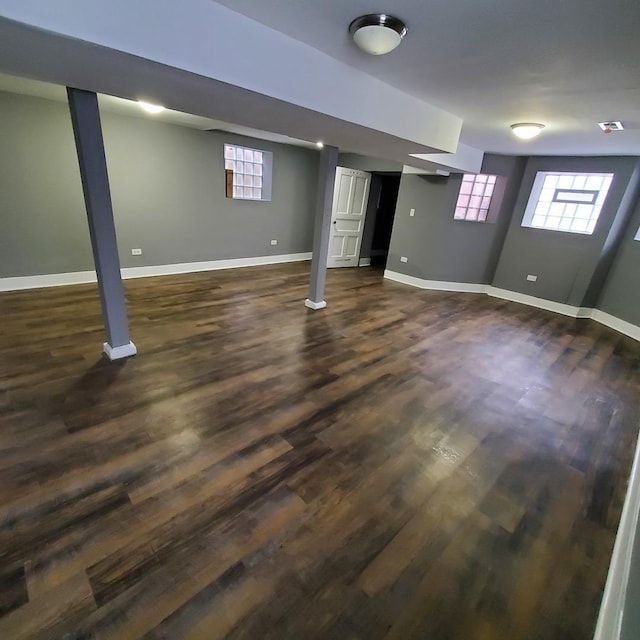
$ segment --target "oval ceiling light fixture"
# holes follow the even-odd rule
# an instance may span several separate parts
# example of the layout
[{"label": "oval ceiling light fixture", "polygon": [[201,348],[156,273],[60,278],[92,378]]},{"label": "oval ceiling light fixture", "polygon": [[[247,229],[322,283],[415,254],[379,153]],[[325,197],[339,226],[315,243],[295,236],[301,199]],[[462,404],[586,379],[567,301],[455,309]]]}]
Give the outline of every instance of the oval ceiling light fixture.
[{"label": "oval ceiling light fixture", "polygon": [[321,141],[317,141],[316,144],[317,147],[321,149],[324,148],[324,143]]},{"label": "oval ceiling light fixture", "polygon": [[149,113],[153,114],[157,114],[165,110],[164,106],[154,104],[139,100],[138,103],[142,109]]},{"label": "oval ceiling light fixture", "polygon": [[510,125],[514,134],[518,137],[525,140],[534,138],[540,134],[545,127],[545,125],[537,123],[518,123]]},{"label": "oval ceiling light fixture", "polygon": [[381,13],[364,15],[353,20],[349,27],[349,31],[356,45],[363,51],[372,55],[384,55],[394,50],[401,42],[407,32],[407,27],[401,20],[393,16]]}]

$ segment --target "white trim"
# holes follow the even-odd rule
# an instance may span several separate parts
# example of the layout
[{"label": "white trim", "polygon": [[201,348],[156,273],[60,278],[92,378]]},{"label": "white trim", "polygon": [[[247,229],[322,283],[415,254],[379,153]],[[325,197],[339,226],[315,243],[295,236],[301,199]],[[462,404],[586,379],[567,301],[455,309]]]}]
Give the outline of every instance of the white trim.
[{"label": "white trim", "polygon": [[29,276],[0,278],[0,291],[4,292],[9,291],[48,287],[52,287],[78,284],[91,283],[96,281],[96,275],[95,271],[84,271],[80,272],[75,272]]},{"label": "white trim", "polygon": [[540,298],[526,294],[498,288],[489,285],[486,292],[490,296],[539,308],[575,318],[581,317],[586,318],[590,317],[590,310],[587,310],[587,315],[584,315],[584,309],[574,306],[545,299]]},{"label": "white trim", "polygon": [[[595,633],[594,640],[619,640],[621,635],[626,596],[629,579],[632,555],[638,524],[640,508],[640,439],[637,445],[621,517],[617,533]],[[640,328],[631,325],[639,332]],[[618,318],[613,319],[619,322]]]},{"label": "white trim", "polygon": [[315,302],[307,298],[304,303],[306,307],[311,309],[314,310],[319,310],[325,308],[327,305],[326,301]]},{"label": "white trim", "polygon": [[593,309],[591,315],[592,319],[612,329],[630,337],[640,342],[640,327],[597,309]]},{"label": "white trim", "polygon": [[385,270],[384,277],[393,281],[423,289],[431,290],[474,293],[485,293],[487,288],[485,284],[451,282],[432,280],[426,280],[396,272],[389,270]]},{"label": "white trim", "polygon": [[367,258],[361,258],[360,257],[358,266],[360,267],[364,267],[372,265],[371,264],[371,258],[369,257],[365,257]]},{"label": "white trim", "polygon": [[[123,279],[179,274],[204,271],[267,265],[310,260],[312,256],[311,252],[306,253],[288,254],[198,262],[183,263],[138,267],[121,268],[121,274]],[[37,288],[61,286],[96,282],[97,278],[95,271],[76,272],[18,277],[0,278],[0,291],[8,291]]]},{"label": "white trim", "polygon": [[384,277],[393,281],[423,289],[441,291],[480,293],[485,293],[490,296],[546,310],[579,319],[591,319],[633,339],[640,341],[640,327],[597,309],[573,306],[495,287],[488,285],[426,280],[388,270],[384,270]]},{"label": "white trim", "polygon": [[111,361],[124,358],[130,357],[136,355],[137,349],[133,342],[129,342],[128,344],[115,347],[113,347],[107,343],[103,343],[103,351],[108,357]]},{"label": "white trim", "polygon": [[162,275],[171,275],[207,271],[285,263],[310,260],[312,256],[311,252],[306,253],[288,254],[219,260],[211,261],[183,263],[142,267],[130,267],[121,269],[123,279],[150,277]]}]

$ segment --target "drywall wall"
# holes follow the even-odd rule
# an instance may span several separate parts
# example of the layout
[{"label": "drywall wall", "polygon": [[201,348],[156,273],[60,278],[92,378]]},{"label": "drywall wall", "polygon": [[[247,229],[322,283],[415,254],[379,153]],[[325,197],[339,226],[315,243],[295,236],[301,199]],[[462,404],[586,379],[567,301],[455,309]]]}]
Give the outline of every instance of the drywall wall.
[{"label": "drywall wall", "polygon": [[[494,222],[484,223],[461,221],[453,219],[455,205],[462,178],[461,174],[452,174],[448,177],[429,175],[403,174],[401,182],[387,266],[389,270],[422,279],[464,283],[488,283],[492,280],[516,195],[525,162],[521,158],[486,154],[481,171],[499,175],[504,192],[495,212]],[[407,257],[407,263],[401,262],[400,257]],[[410,216],[410,209],[415,209],[415,216]]]},{"label": "drywall wall", "polygon": [[595,308],[600,297],[604,285],[616,256],[624,241],[625,233],[633,215],[635,206],[640,196],[640,161],[638,161],[630,179],[613,222],[610,227],[606,238],[602,246],[597,266],[594,270],[582,302],[582,307]]},{"label": "drywall wall", "polygon": [[401,164],[392,160],[374,158],[354,153],[343,152],[339,154],[338,165],[353,169],[370,172],[394,172],[401,173],[403,168]]},{"label": "drywall wall", "polygon": [[640,201],[638,201],[633,217],[627,226],[624,239],[619,249],[597,304],[597,308],[630,323],[640,326],[640,241],[633,239],[640,228]]},{"label": "drywall wall", "polygon": [[3,125],[0,140],[0,160],[2,167],[0,174],[0,277],[79,271],[93,268],[93,262],[69,111],[67,105],[5,93],[0,93],[0,121]]},{"label": "drywall wall", "polygon": [[[317,151],[217,132],[209,132],[161,123],[151,118],[136,118],[102,112],[102,123],[122,267],[145,266],[307,252],[311,250],[318,155]],[[0,93],[0,115],[5,133],[0,141],[0,154],[5,168],[0,176],[0,277],[20,276],[88,270],[93,268],[77,160],[67,105],[37,98]],[[225,198],[224,187],[223,142],[230,142],[271,151],[274,155],[272,200],[268,202],[241,201]],[[131,256],[131,248],[142,248],[142,256]]]},{"label": "drywall wall", "polygon": [[[628,157],[533,157],[528,160],[508,232],[502,250],[493,283],[497,287],[579,307],[588,304],[587,295],[616,217],[628,215],[621,208],[629,191],[638,158]],[[615,177],[602,210],[594,235],[586,235],[527,228],[520,226],[537,171],[600,172],[613,173]],[[528,274],[537,276],[537,282],[527,282]]]}]

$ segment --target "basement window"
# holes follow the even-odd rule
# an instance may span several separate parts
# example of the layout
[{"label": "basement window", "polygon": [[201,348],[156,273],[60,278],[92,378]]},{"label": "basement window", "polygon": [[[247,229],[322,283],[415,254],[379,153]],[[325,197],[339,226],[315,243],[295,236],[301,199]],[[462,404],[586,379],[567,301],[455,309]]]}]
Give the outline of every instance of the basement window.
[{"label": "basement window", "polygon": [[234,199],[267,201],[271,201],[272,163],[273,154],[271,152],[228,144],[224,144],[224,152],[225,172],[227,181],[226,190],[226,196]]},{"label": "basement window", "polygon": [[497,180],[497,176],[484,174],[464,174],[455,208],[454,217],[455,220],[461,220],[479,222],[487,222],[492,199],[496,185]]},{"label": "basement window", "polygon": [[522,226],[549,230],[583,234],[593,234],[603,205],[613,179],[613,173],[576,173],[554,172],[538,172],[536,176],[523,219]]}]

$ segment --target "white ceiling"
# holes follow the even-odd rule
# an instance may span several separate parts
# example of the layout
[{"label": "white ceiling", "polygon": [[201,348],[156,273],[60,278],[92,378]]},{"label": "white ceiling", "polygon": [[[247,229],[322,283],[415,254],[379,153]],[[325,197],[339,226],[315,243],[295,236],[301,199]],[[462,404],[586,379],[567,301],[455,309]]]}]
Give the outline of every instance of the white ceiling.
[{"label": "white ceiling", "polygon": [[[188,126],[226,129],[244,133],[287,142],[323,140],[346,151],[406,163],[429,170],[445,167],[474,171],[483,151],[524,155],[582,155],[615,154],[640,155],[640,0],[483,0],[462,0],[446,3],[429,0],[387,0],[387,7],[364,0],[183,0],[179,3],[119,0],[89,2],[37,0],[0,0],[0,69],[10,75],[35,79],[61,86],[72,86],[118,97],[159,102],[172,109],[161,118]],[[409,33],[399,48],[388,56],[371,57],[356,49],[346,30],[354,16],[386,8],[407,22]],[[539,139],[523,142],[513,137],[508,126],[516,121],[538,121],[547,125]],[[600,120],[621,120],[626,131],[604,135],[595,124]],[[103,98],[103,106],[110,109],[134,109],[135,104]]]},{"label": "white ceiling", "polygon": [[[521,154],[640,154],[640,0],[458,0],[451,2],[428,0],[389,0],[385,2],[330,0],[215,0],[229,8],[310,45],[343,62],[464,119],[461,142],[491,152]],[[347,30],[351,20],[360,15],[382,10],[389,11],[406,22],[409,33],[399,48],[387,56],[374,57],[361,53],[352,42]],[[509,124],[522,121],[546,123],[545,132],[535,141],[522,142],[511,136]],[[604,120],[621,120],[626,131],[604,135],[595,123]]]},{"label": "white ceiling", "polygon": [[54,8],[48,0],[27,0],[21,3],[0,0],[0,70],[10,75],[37,80],[61,86],[70,86],[131,100],[143,99],[164,105],[173,110],[311,142],[321,140],[342,150],[403,163],[408,162],[429,170],[432,163],[410,158],[411,153],[456,152],[462,120],[290,37],[210,0],[181,0],[181,4],[125,1],[80,3],[74,0],[59,0]]}]

